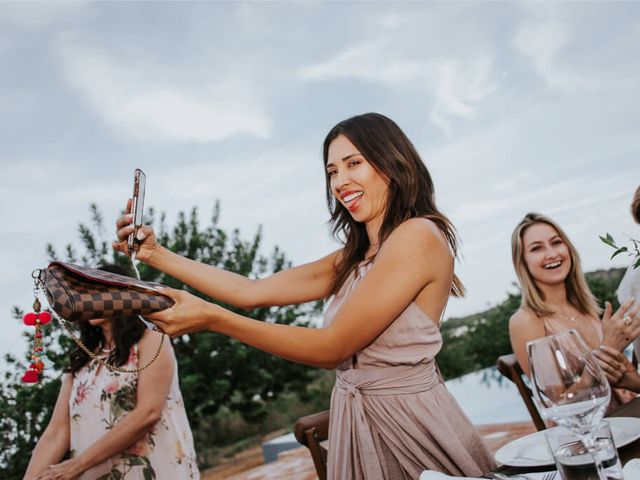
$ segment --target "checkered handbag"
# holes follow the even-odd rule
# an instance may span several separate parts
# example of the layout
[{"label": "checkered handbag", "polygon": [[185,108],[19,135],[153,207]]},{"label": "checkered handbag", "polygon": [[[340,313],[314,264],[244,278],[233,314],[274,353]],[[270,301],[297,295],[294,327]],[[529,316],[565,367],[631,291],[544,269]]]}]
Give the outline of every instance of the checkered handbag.
[{"label": "checkered handbag", "polygon": [[157,283],[141,281],[130,277],[60,261],[53,261],[45,271],[44,290],[51,308],[62,318],[68,321],[80,321],[92,319],[126,317],[138,315],[143,316],[169,308],[175,303],[171,298],[158,292],[157,288],[163,286]]}]

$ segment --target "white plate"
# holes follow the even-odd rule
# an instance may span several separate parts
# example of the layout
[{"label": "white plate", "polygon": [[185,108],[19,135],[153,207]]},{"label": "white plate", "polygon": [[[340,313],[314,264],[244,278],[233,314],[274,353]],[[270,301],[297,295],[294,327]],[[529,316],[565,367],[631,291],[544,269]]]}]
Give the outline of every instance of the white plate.
[{"label": "white plate", "polygon": [[[548,450],[544,435],[544,431],[540,431],[517,439],[505,445],[496,452],[495,457],[498,462],[504,465],[519,467],[528,467],[552,465],[554,462]],[[611,417],[606,419],[610,425],[616,447],[619,448],[628,444],[640,437],[640,418],[630,417]]]}]

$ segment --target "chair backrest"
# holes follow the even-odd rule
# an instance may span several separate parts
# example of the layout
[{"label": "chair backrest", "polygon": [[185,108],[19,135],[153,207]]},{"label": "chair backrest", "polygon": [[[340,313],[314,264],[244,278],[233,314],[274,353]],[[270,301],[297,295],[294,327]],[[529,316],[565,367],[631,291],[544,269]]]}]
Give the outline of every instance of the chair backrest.
[{"label": "chair backrest", "polygon": [[546,429],[546,426],[533,400],[533,392],[525,383],[523,379],[524,374],[514,354],[500,356],[497,361],[497,367],[500,373],[514,383],[517,387],[519,392],[538,431]]},{"label": "chair backrest", "polygon": [[298,419],[294,426],[294,434],[298,442],[307,447],[310,451],[319,480],[326,480],[327,476],[327,449],[320,443],[328,439],[329,421],[330,410],[326,410],[318,413],[302,417]]}]

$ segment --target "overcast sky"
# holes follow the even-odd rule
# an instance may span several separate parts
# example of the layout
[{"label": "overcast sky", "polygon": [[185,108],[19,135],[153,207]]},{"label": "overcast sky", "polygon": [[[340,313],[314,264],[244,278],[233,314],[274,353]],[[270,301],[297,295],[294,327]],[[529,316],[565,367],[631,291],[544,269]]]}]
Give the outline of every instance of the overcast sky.
[{"label": "overcast sky", "polygon": [[134,167],[147,172],[147,204],[167,213],[170,224],[178,212],[198,205],[206,218],[216,198],[221,201],[221,225],[228,229],[239,227],[247,238],[263,225],[265,254],[278,244],[296,264],[313,260],[338,247],[328,232],[321,153],[322,138],[337,121],[372,110],[392,117],[415,143],[434,178],[437,203],[460,231],[463,257],[457,270],[470,291],[466,299],[450,301],[447,317],[473,313],[504,300],[515,279],[510,259],[509,237],[514,226],[527,211],[541,211],[557,220],[576,243],[586,270],[624,265],[628,259],[609,262],[610,251],[597,238],[603,233],[640,235],[628,212],[632,192],[640,182],[639,139],[640,101],[640,4],[632,2],[506,3],[301,2],[297,3],[0,2],[0,284],[1,352],[24,353],[23,327],[10,318],[11,305],[31,306],[30,271],[46,265],[45,244],[50,241],[59,249],[78,238],[77,224],[89,220],[88,205],[97,202],[109,228],[129,195]]}]

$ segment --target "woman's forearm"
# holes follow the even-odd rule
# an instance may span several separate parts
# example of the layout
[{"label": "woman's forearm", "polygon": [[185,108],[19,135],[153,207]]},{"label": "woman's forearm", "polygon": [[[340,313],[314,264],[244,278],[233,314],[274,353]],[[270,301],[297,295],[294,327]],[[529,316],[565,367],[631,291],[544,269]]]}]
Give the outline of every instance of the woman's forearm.
[{"label": "woman's forearm", "polygon": [[324,328],[320,329],[269,323],[251,319],[234,313],[214,304],[208,304],[206,316],[210,330],[227,335],[259,349],[297,363],[301,363],[320,368],[333,369],[347,356],[340,342],[335,339],[331,329]]},{"label": "woman's forearm", "polygon": [[142,438],[155,424],[159,419],[159,414],[138,408],[136,408],[118,423],[102,437],[76,458],[81,464],[83,472],[122,452]]},{"label": "woman's forearm", "polygon": [[46,470],[51,465],[60,462],[69,449],[69,431],[65,432],[60,429],[54,430],[47,428],[38,442],[33,452],[23,480],[31,480],[37,478],[38,475]]},{"label": "woman's forearm", "polygon": [[225,303],[249,310],[255,306],[251,291],[255,281],[244,276],[192,260],[177,254],[163,247],[159,246],[147,262],[151,266],[166,273],[208,296]]}]

